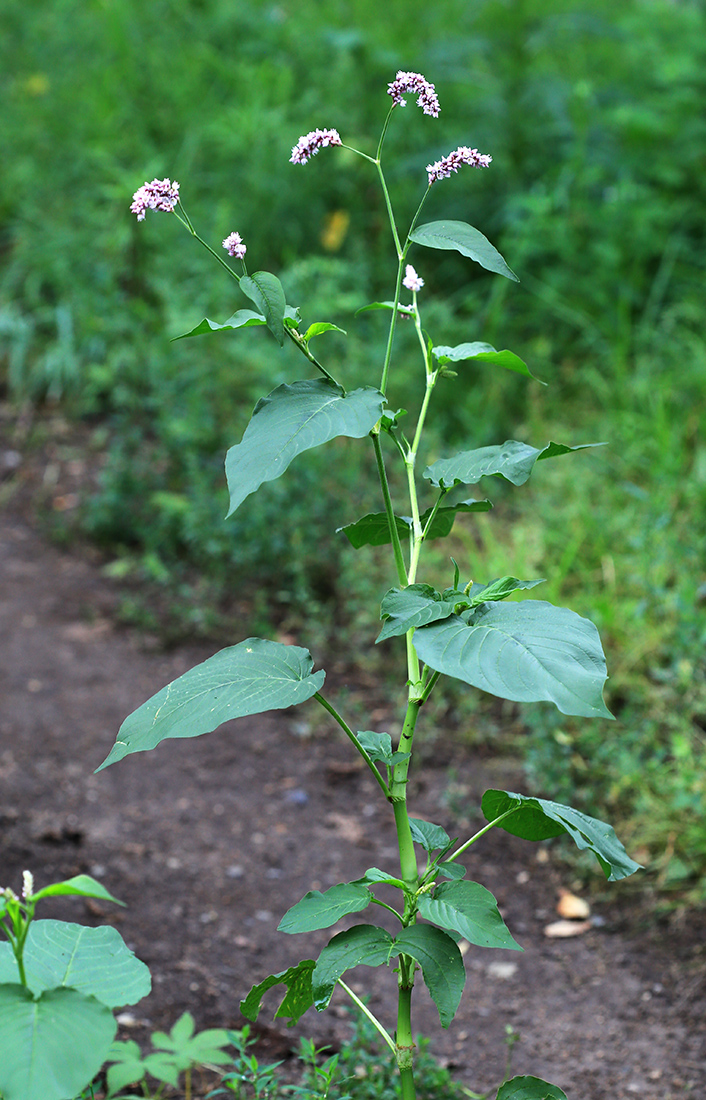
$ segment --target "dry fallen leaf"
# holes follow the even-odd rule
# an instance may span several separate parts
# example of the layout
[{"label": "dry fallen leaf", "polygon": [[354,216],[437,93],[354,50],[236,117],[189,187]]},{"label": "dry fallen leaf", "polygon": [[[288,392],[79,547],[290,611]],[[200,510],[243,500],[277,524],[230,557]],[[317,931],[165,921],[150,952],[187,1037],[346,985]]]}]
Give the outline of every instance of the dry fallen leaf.
[{"label": "dry fallen leaf", "polygon": [[592,928],[592,924],[590,920],[579,921],[563,919],[552,923],[544,927],[544,935],[550,938],[567,938],[583,934]]},{"label": "dry fallen leaf", "polygon": [[556,908],[558,915],[564,919],[585,920],[590,916],[590,908],[588,903],[565,888],[561,888],[559,892],[560,896]]}]

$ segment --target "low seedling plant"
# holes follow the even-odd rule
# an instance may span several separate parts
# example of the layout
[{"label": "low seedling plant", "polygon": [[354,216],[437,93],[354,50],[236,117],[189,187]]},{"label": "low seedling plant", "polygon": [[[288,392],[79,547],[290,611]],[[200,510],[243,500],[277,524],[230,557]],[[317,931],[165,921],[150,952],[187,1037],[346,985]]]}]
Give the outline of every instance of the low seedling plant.
[{"label": "low seedling plant", "polygon": [[[381,602],[379,642],[402,644],[406,701],[398,738],[380,731],[354,729],[324,691],[325,675],[304,647],[253,637],[222,650],[165,687],[126,719],[102,768],[169,738],[192,738],[214,730],[227,720],[317,700],[368,768],[394,822],[399,852],[398,866],[368,869],[360,879],[309,892],[283,916],[278,929],[291,935],[329,928],[353,914],[380,908],[394,915],[395,933],[369,919],[336,933],[319,954],[260,980],[240,1003],[244,1016],[255,1022],[268,989],[283,985],[285,994],[274,1015],[296,1023],[310,1007],[324,1011],[338,986],[365,1015],[396,1060],[403,1100],[416,1095],[412,1007],[415,984],[421,974],[445,1028],[451,1024],[462,997],[465,975],[460,938],[481,949],[521,950],[501,916],[493,895],[482,885],[467,879],[461,857],[493,827],[535,842],[567,833],[580,849],[593,852],[608,880],[620,879],[637,869],[610,826],[563,804],[502,790],[486,790],[480,805],[487,824],[459,844],[440,826],[409,814],[407,791],[417,726],[427,701],[449,676],[504,699],[521,702],[551,701],[565,714],[610,719],[602,694],[607,672],[596,626],[572,611],[540,600],[516,597],[541,584],[540,578],[469,578],[452,559],[447,587],[439,589],[424,577],[425,547],[449,534],[458,515],[490,510],[492,502],[483,496],[460,496],[456,489],[496,477],[523,486],[539,462],[594,445],[508,441],[426,461],[425,432],[437,383],[465,369],[509,369],[532,380],[530,369],[515,353],[474,340],[453,346],[437,343],[423,325],[423,279],[409,260],[411,250],[422,272],[426,249],[455,250],[493,274],[518,282],[507,262],[481,232],[463,221],[420,221],[429,192],[460,169],[491,170],[491,156],[463,145],[426,167],[427,178],[418,207],[405,231],[393,207],[383,166],[384,139],[411,95],[431,120],[440,114],[436,88],[419,73],[399,72],[387,88],[391,101],[374,154],[345,145],[336,129],[316,129],[299,138],[290,161],[302,167],[323,149],[329,158],[339,146],[367,162],[382,191],[395,256],[391,299],[361,306],[388,312],[389,326],[383,359],[369,385],[350,390],[318,353],[319,337],[341,328],[329,320],[306,323],[274,273],[247,270],[245,240],[234,230],[222,242],[231,264],[198,235],[184,207],[176,181],[155,179],[137,190],[131,209],[140,221],[152,210],[173,214],[227,271],[249,303],[221,324],[205,318],[185,338],[257,326],[266,327],[281,347],[289,340],[302,354],[306,376],[278,386],[257,403],[241,441],[228,450],[225,467],[232,516],[264,484],[282,475],[298,455],[340,436],[367,441],[380,485],[380,509],[350,521],[338,534],[356,547],[389,546],[391,583]],[[393,968],[398,1013],[393,1024],[378,1020],[343,979],[347,971],[359,965]],[[411,416],[401,407],[412,366],[395,354],[395,333],[400,323],[414,326],[425,393]],[[562,1089],[532,1076],[503,1081],[495,1100],[562,1100]],[[387,471],[392,462],[400,468],[403,499],[395,500]],[[398,890],[396,907],[376,896],[381,887]]]}]

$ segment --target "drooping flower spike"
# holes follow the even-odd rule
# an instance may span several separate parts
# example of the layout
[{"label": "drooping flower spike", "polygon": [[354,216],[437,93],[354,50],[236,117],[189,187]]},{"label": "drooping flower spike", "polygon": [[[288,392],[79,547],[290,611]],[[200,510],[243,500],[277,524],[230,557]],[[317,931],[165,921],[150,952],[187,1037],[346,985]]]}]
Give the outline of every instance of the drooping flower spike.
[{"label": "drooping flower spike", "polygon": [[173,212],[175,207],[179,200],[179,183],[166,178],[162,180],[155,179],[150,183],[146,183],[133,194],[133,201],[130,208],[132,213],[136,214],[138,222],[144,220],[147,210],[151,209],[166,212]]},{"label": "drooping flower spike", "polygon": [[405,275],[403,282],[403,286],[411,291],[416,292],[420,290],[424,285],[424,281],[421,277],[420,278],[411,264],[406,264]]},{"label": "drooping flower spike", "polygon": [[223,248],[227,250],[229,256],[234,257],[239,259],[243,259],[247,251],[246,246],[243,242],[241,236],[238,232],[232,232],[222,243]]},{"label": "drooping flower spike", "polygon": [[316,155],[321,148],[328,146],[341,146],[342,142],[338,131],[334,129],[316,129],[301,137],[293,148],[290,162],[296,164],[305,164],[312,157]]},{"label": "drooping flower spike", "polygon": [[426,80],[421,73],[397,71],[395,80],[388,85],[388,94],[392,97],[395,104],[399,106],[405,106],[406,102],[402,96],[406,93],[418,95],[417,105],[422,108],[424,113],[433,117],[438,117],[440,108],[434,85]]},{"label": "drooping flower spike", "polygon": [[450,176],[451,172],[457,172],[460,165],[464,164],[479,168],[488,167],[492,160],[492,156],[485,154],[479,154],[477,149],[461,146],[433,164],[427,166],[429,185],[437,181]]}]

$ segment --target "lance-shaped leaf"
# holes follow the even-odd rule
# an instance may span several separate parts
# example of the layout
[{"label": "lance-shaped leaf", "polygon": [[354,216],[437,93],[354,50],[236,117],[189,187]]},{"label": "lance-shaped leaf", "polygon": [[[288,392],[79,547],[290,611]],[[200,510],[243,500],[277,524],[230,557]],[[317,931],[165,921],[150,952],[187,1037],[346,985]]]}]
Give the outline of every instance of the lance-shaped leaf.
[{"label": "lance-shaped leaf", "polygon": [[499,697],[519,702],[552,701],[563,714],[612,718],[603,701],[602,691],[607,675],[605,659],[595,624],[571,611],[542,601],[527,601],[511,603],[484,603],[479,608],[418,629],[414,635],[414,644],[420,659],[434,670],[454,677]]},{"label": "lance-shaped leaf", "polygon": [[98,882],[90,876],[82,874],[63,881],[44,887],[32,894],[32,900],[36,901],[49,896],[82,896],[106,900],[121,905],[125,905],[125,903],[114,897]]},{"label": "lance-shaped leaf", "polygon": [[340,387],[321,378],[281,385],[258,402],[240,443],[228,450],[225,467],[230,495],[229,515],[235,511],[246,497],[258,489],[262,483],[279,478],[298,454],[319,446],[338,436],[361,438],[367,435],[380,417],[385,399],[380,392],[370,387],[361,388],[347,393]]},{"label": "lance-shaped leaf", "polygon": [[305,701],[322,687],[325,677],[325,671],[312,672],[313,659],[306,649],[262,639],[250,638],[234,646],[226,648],[192,669],[165,687],[130,715],[121,725],[114,747],[98,771],[132,753],[151,749],[166,738],[194,737],[213,731],[225,721],[274,709],[282,709]]},{"label": "lance-shaped leaf", "polygon": [[462,956],[457,945],[449,935],[436,926],[416,924],[404,929],[394,940],[394,952],[411,956],[420,964],[424,981],[437,1008],[442,1026],[447,1028],[453,1019],[461,999],[465,983],[465,970]]},{"label": "lance-shaped leaf", "polygon": [[288,1026],[292,1027],[313,1004],[312,987],[312,974],[316,964],[314,960],[304,960],[298,964],[274,975],[269,976],[257,985],[253,986],[247,996],[240,1004],[241,1013],[248,1019],[255,1023],[261,1010],[263,996],[272,987],[282,984],[286,985],[286,993],[275,1013],[275,1018],[290,1018]]},{"label": "lance-shaped leaf", "polygon": [[453,599],[445,599],[432,586],[425,584],[413,584],[404,589],[390,589],[383,598],[381,605],[381,616],[385,621],[376,643],[393,636],[404,634],[410,629],[418,627],[447,618],[453,614],[457,601]]},{"label": "lance-shaped leaf", "polygon": [[363,884],[367,883],[385,885],[391,885],[401,889],[405,889],[405,885],[403,881],[378,868],[373,867],[366,870],[364,876],[358,881]]},{"label": "lance-shaped leaf", "polygon": [[502,256],[480,231],[464,222],[450,220],[428,223],[415,229],[410,235],[411,240],[426,247],[444,250],[455,250],[479,263],[483,268],[502,275],[516,282],[520,281],[508,265]]},{"label": "lance-shaped leaf", "polygon": [[[110,1008],[136,1003],[151,991],[151,979],[149,969],[127,946],[116,929],[109,926],[89,927],[56,920],[32,921],[28,934],[24,954],[24,964],[28,986],[35,995],[59,986],[70,987],[96,998]],[[17,964],[9,944],[2,942],[0,946],[0,983],[18,981]]]},{"label": "lance-shaped leaf", "polygon": [[328,331],[335,331],[347,335],[346,330],[344,330],[334,324],[326,322],[317,322],[311,324],[303,336],[304,341],[308,344],[313,337]]},{"label": "lance-shaped leaf", "polygon": [[473,608],[485,602],[501,601],[505,599],[516,591],[531,589],[544,582],[544,579],[537,579],[529,581],[520,580],[509,576],[505,576],[494,581],[469,595],[469,606]]},{"label": "lance-shaped leaf", "polygon": [[346,971],[358,965],[377,966],[386,964],[391,957],[393,944],[392,936],[384,929],[370,925],[358,925],[333,937],[322,951],[316,964],[312,980],[312,989],[315,1007],[320,1011],[327,1007],[336,983]]},{"label": "lance-shaped leaf", "polygon": [[268,272],[261,271],[255,273],[251,276],[243,276],[240,280],[239,285],[242,292],[254,303],[265,318],[268,327],[282,347],[284,343],[284,322],[286,306],[284,291],[280,282],[274,275]]},{"label": "lance-shaped leaf", "polygon": [[[265,316],[254,311],[245,309],[236,311],[223,325],[205,318],[194,328],[185,333],[173,338],[173,341],[230,329],[232,330],[247,327],[268,325]],[[285,320],[291,322],[292,327],[296,327],[301,318],[297,307],[286,306],[284,314]]]},{"label": "lance-shaped leaf", "polygon": [[[337,533],[342,531],[357,550],[365,545],[379,546],[391,543],[389,527],[386,513],[370,513],[356,521],[337,529]],[[484,512],[492,509],[492,504],[488,499],[482,500],[468,499],[452,505],[441,507],[437,510],[425,535],[425,540],[430,541],[447,536],[452,529],[457,513]],[[413,530],[413,522],[411,517],[403,516],[395,516],[395,524],[400,538],[408,537]],[[434,509],[429,508],[419,518],[424,531]]]},{"label": "lance-shaped leaf", "polygon": [[449,489],[458,484],[476,484],[484,475],[499,475],[518,487],[528,480],[536,461],[580,450],[605,445],[601,443],[567,446],[551,442],[543,449],[537,449],[519,441],[510,440],[501,445],[495,445],[460,453],[449,459],[441,459],[425,469],[423,476],[436,486]]},{"label": "lance-shaped leaf", "polygon": [[630,858],[610,825],[567,806],[546,800],[498,790],[489,790],[484,793],[481,806],[487,820],[492,821],[512,810],[497,826],[512,834],[529,840],[538,841],[568,833],[580,850],[588,850],[594,853],[609,881],[616,881],[632,874],[642,866]]},{"label": "lance-shaped leaf", "polygon": [[510,933],[501,916],[495,898],[485,887],[473,881],[456,881],[443,883],[435,888],[433,895],[423,894],[419,899],[419,912],[426,919],[444,928],[456,931],[471,943],[483,947],[522,950]]},{"label": "lance-shaped leaf", "polygon": [[37,999],[21,984],[1,984],[0,989],[0,1093],[5,1100],[61,1100],[78,1095],[91,1081],[105,1061],[118,1026],[110,1009],[99,1001],[74,989],[64,988],[47,990]]},{"label": "lance-shaped leaf", "polygon": [[496,1100],[567,1100],[566,1094],[557,1086],[532,1076],[518,1076],[504,1083],[497,1092]]},{"label": "lance-shaped leaf", "polygon": [[445,830],[440,826],[422,819],[409,818],[410,827],[413,840],[418,843],[429,853],[439,850],[443,851],[449,847],[451,842],[449,837]]},{"label": "lance-shaped leaf", "polygon": [[500,366],[532,378],[535,378],[521,358],[509,350],[497,350],[487,343],[479,342],[468,342],[453,347],[447,346],[432,347],[432,353],[441,366],[471,359],[481,362]]},{"label": "lance-shaped leaf", "polygon": [[298,933],[331,927],[343,916],[364,910],[372,902],[372,894],[364,885],[357,883],[343,883],[332,887],[324,892],[310,891],[285,913],[278,926],[278,931],[289,933]]},{"label": "lance-shaped leaf", "polygon": [[[374,302],[359,308],[355,313],[356,316],[363,312],[378,310],[387,310],[391,312],[394,310],[394,301],[384,301],[382,302]],[[406,306],[399,302],[397,308],[398,312],[407,316],[414,315],[415,311],[414,306]]]}]

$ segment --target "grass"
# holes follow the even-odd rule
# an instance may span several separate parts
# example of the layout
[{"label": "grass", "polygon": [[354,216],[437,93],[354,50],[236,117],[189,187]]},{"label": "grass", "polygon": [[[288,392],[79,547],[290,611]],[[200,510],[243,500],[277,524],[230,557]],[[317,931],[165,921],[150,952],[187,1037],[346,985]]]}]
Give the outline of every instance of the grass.
[{"label": "grass", "polygon": [[[349,648],[369,643],[377,624],[369,597],[388,586],[379,555],[357,555],[331,531],[375,506],[374,485],[357,443],[336,442],[339,473],[333,475],[330,449],[303,457],[224,526],[223,452],[237,441],[260,394],[301,373],[292,348],[279,352],[260,330],[169,344],[205,315],[223,321],[238,305],[206,255],[171,220],[152,215],[139,227],[127,210],[133,190],[152,175],[178,177],[187,209],[206,239],[217,243],[234,228],[243,233],[256,266],[276,271],[308,320],[332,320],[349,333],[325,337],[346,385],[368,384],[385,339],[379,315],[352,316],[360,303],[388,296],[391,250],[380,201],[365,166],[337,150],[299,171],[286,162],[297,136],[318,125],[335,126],[356,145],[372,147],[386,103],[384,88],[398,68],[418,69],[436,83],[443,107],[438,123],[409,108],[389,134],[390,183],[401,210],[414,209],[427,162],[464,142],[494,154],[492,171],[472,174],[472,191],[453,178],[427,215],[471,219],[499,246],[523,281],[518,288],[449,253],[425,254],[426,326],[444,344],[479,339],[517,351],[549,388],[504,373],[467,373],[437,391],[435,454],[515,437],[529,442],[607,440],[608,447],[541,464],[523,490],[487,486],[496,510],[455,526],[453,553],[476,580],[507,574],[547,576],[542,596],[568,605],[598,622],[608,656],[614,725],[574,722],[541,707],[522,710],[522,748],[535,792],[565,798],[613,821],[647,860],[660,887],[697,902],[705,897],[706,671],[703,664],[706,506],[704,275],[706,14],[700,2],[537,0],[420,5],[410,20],[408,3],[354,0],[297,6],[201,1],[63,0],[33,7],[8,0],[0,51],[0,157],[0,381],[17,404],[49,402],[88,425],[104,455],[99,486],[81,508],[82,530],[111,554],[113,571],[146,586],[127,612],[144,619],[155,591],[170,609],[172,634],[214,631],[219,609],[233,616],[232,577],[249,593],[265,589],[268,599],[242,602],[257,629],[293,631],[319,650],[345,630]],[[451,692],[459,736],[490,738],[489,707]],[[431,553],[427,579],[448,583],[449,564]],[[412,335],[401,330],[397,362],[415,354]]]}]

